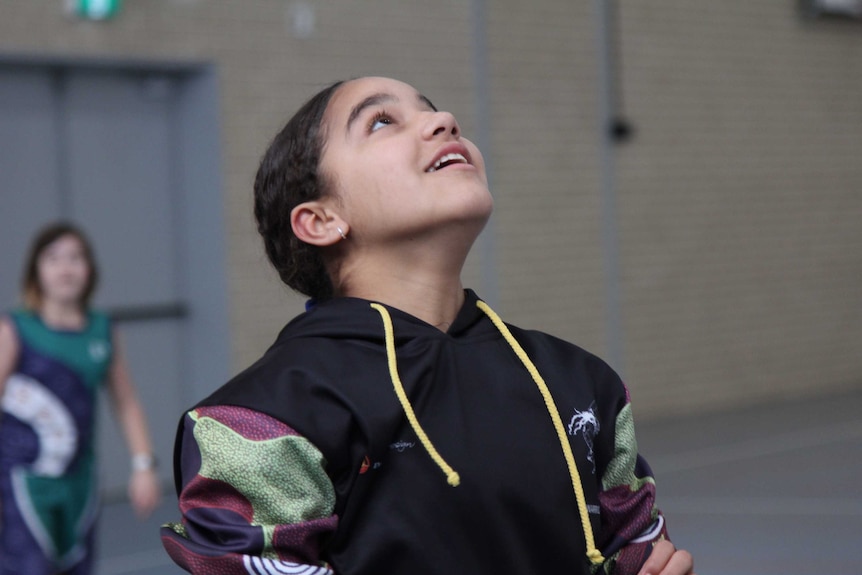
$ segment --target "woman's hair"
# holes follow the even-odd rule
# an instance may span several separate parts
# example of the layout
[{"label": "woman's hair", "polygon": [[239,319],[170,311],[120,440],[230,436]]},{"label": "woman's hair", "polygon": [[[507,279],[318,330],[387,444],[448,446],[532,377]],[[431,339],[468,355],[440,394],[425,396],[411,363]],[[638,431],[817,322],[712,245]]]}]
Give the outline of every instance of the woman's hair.
[{"label": "woman's hair", "polygon": [[38,263],[41,256],[48,247],[60,238],[67,236],[73,236],[80,242],[89,270],[88,277],[79,301],[80,306],[84,309],[88,308],[90,299],[96,288],[98,280],[98,271],[93,249],[91,244],[82,230],[73,224],[64,221],[60,221],[45,226],[36,235],[31,244],[28,256],[25,264],[22,282],[22,294],[25,306],[30,309],[35,310],[41,306],[44,294],[39,279]]},{"label": "woman's hair", "polygon": [[305,103],[287,123],[274,139],[263,156],[254,181],[254,212],[269,260],[278,272],[282,281],[294,290],[318,300],[332,297],[333,287],[318,247],[306,243],[296,238],[291,225],[291,211],[299,204],[326,196],[329,192],[327,183],[319,168],[326,137],[323,117],[330,99],[343,82],[337,82],[322,90]]}]

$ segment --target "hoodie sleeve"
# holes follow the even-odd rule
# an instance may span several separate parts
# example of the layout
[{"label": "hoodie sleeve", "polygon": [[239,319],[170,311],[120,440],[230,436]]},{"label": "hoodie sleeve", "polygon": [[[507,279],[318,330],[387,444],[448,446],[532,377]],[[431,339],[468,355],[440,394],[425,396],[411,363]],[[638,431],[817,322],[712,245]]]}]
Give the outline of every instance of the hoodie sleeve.
[{"label": "hoodie sleeve", "polygon": [[598,572],[616,575],[636,575],[648,557],[655,543],[667,537],[664,519],[655,502],[656,489],[652,472],[647,463],[638,453],[631,407],[627,396],[624,404],[616,416],[613,455],[602,477],[602,489],[599,496],[604,533],[608,534],[602,544],[602,555],[608,559],[598,568]]},{"label": "hoodie sleeve", "polygon": [[163,545],[173,561],[192,574],[245,575],[263,573],[303,573],[309,575],[334,575],[332,569],[320,559],[320,546],[337,525],[334,488],[325,471],[326,462],[319,450],[287,425],[271,417],[246,408],[217,406],[197,408],[185,414],[179,434],[176,457],[178,466],[179,500],[182,522],[165,524],[161,530]]}]

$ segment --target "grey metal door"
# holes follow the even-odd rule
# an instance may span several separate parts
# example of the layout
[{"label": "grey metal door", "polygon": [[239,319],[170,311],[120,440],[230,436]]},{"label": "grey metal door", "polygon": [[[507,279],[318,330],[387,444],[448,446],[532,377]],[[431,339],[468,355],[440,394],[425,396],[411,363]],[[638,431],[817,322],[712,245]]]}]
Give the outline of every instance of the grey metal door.
[{"label": "grey metal door", "polygon": [[[0,307],[15,305],[24,251],[34,231],[45,222],[63,216],[83,225],[94,243],[102,277],[94,304],[115,314],[134,379],[146,409],[157,453],[163,461],[169,461],[177,417],[190,395],[186,388],[195,360],[189,348],[194,337],[188,302],[193,297],[188,276],[187,171],[183,165],[185,109],[183,75],[140,69],[25,67],[0,68]],[[100,419],[100,449],[105,489],[111,494],[123,494],[130,461],[119,430],[104,403]],[[162,467],[164,479],[170,478],[170,465]]]}]

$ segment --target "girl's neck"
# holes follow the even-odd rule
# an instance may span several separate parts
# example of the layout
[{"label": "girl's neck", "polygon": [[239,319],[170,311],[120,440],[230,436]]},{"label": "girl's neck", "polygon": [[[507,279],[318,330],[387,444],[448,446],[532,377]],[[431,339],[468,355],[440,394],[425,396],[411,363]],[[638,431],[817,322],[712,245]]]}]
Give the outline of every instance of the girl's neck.
[{"label": "girl's neck", "polygon": [[64,329],[80,329],[84,326],[86,315],[80,305],[76,302],[61,302],[48,299],[43,302],[39,309],[39,314],[43,322],[47,325],[55,328]]},{"label": "girl's neck", "polygon": [[445,332],[454,321],[464,303],[464,292],[461,280],[461,273],[471,245],[478,231],[468,226],[451,226],[446,229],[417,233],[415,237],[404,237],[391,241],[363,242],[360,236],[348,242],[346,255],[329,269],[330,275],[334,280],[336,295],[362,298],[383,303],[410,314]]},{"label": "girl's neck", "polygon": [[460,268],[447,273],[420,265],[411,265],[407,262],[396,265],[387,260],[384,265],[375,265],[382,261],[359,258],[349,269],[342,268],[341,283],[336,288],[336,295],[361,298],[381,302],[408,313],[445,332],[454,320],[463,305],[464,292],[459,273]]}]

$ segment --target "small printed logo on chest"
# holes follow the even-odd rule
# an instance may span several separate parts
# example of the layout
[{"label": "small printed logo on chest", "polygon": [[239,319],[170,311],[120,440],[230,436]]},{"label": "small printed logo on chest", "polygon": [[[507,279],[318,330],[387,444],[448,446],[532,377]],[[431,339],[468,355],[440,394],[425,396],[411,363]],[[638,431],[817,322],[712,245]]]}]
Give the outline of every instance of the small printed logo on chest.
[{"label": "small printed logo on chest", "polygon": [[88,349],[91,359],[98,362],[103,361],[107,358],[109,351],[108,341],[99,339],[95,339],[89,342]]},{"label": "small printed logo on chest", "polygon": [[591,462],[593,467],[592,471],[594,475],[596,470],[595,463],[595,459],[593,446],[594,440],[600,429],[600,425],[595,413],[596,405],[594,400],[587,410],[582,411],[575,409],[568,425],[568,434],[573,437],[581,434],[585,442],[587,449],[587,459]]},{"label": "small printed logo on chest", "polygon": [[390,444],[390,449],[394,450],[400,453],[402,453],[406,450],[414,447],[416,442],[401,441]]}]

